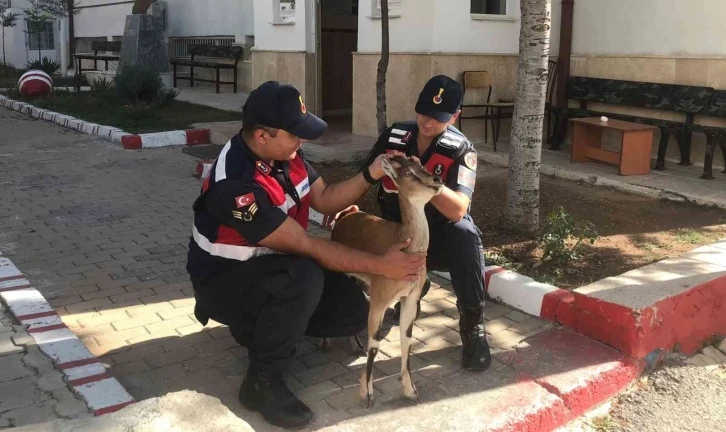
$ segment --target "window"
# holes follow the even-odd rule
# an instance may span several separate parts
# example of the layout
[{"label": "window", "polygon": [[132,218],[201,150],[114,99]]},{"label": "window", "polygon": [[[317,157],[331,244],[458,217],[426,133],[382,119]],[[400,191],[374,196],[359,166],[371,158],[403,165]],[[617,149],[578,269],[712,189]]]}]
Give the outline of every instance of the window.
[{"label": "window", "polygon": [[40,33],[40,37],[39,39],[37,29],[32,28],[28,20],[26,20],[28,43],[29,50],[55,50],[54,33],[54,21],[45,21],[41,23],[39,27]]},{"label": "window", "polygon": [[273,0],[273,23],[278,24],[292,24],[295,22],[296,8],[295,0]]},{"label": "window", "polygon": [[[403,0],[388,0],[389,13],[389,17],[400,17],[402,9],[402,4]],[[380,18],[381,14],[381,0],[376,0],[372,2],[373,9],[371,15],[376,18]]]},{"label": "window", "polygon": [[507,15],[507,0],[471,0],[471,13],[474,14],[499,15]]}]

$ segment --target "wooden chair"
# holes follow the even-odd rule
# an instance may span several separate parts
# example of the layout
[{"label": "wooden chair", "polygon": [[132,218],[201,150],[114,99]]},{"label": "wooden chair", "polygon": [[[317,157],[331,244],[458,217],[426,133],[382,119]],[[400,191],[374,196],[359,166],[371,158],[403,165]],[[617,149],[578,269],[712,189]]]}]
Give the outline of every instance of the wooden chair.
[{"label": "wooden chair", "polygon": [[[494,128],[493,118],[490,112],[490,107],[492,88],[492,84],[491,75],[486,71],[465,71],[462,76],[463,84],[463,92],[462,99],[464,102],[468,90],[480,90],[486,92],[486,102],[483,104],[470,104],[462,103],[461,110],[462,111],[459,117],[459,130],[463,132],[462,119],[481,119],[485,120],[485,142],[487,142],[488,132],[488,121],[492,121],[492,128]],[[484,114],[465,116],[464,111],[465,108],[477,109],[484,108]],[[496,140],[495,142],[495,151],[496,149]]]},{"label": "wooden chair", "polygon": [[[548,76],[546,88],[546,92],[545,109],[544,113],[546,130],[546,136],[548,140],[551,135],[552,100],[554,95],[557,72],[557,61],[551,60],[548,63]],[[499,136],[500,124],[501,119],[513,118],[514,100],[508,99],[499,99],[499,103],[491,104],[492,116],[496,120],[495,137],[495,152],[496,150],[496,142]],[[511,111],[506,110],[511,108]]]}]

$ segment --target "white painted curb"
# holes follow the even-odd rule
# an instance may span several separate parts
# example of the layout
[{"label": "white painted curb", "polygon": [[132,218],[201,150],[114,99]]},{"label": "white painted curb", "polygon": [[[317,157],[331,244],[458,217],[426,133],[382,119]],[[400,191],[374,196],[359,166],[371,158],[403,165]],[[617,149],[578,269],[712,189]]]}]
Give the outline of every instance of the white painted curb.
[{"label": "white painted curb", "polygon": [[140,134],[130,134],[118,128],[92,123],[77,119],[71,116],[38,108],[28,103],[16,101],[0,94],[0,106],[14,110],[40,120],[44,120],[75,131],[90,135],[98,136],[113,143],[122,145],[124,149],[135,150],[142,148],[156,148],[170,146],[204,144],[203,140],[209,142],[209,130],[180,130]]},{"label": "white painted curb", "polygon": [[32,287],[30,283],[11,261],[0,253],[0,296],[11,312],[20,323],[28,326],[27,331],[42,351],[51,358],[57,367],[63,371],[70,388],[81,396],[96,416],[117,411],[134,402],[133,398],[116,379],[109,374],[104,366],[85,346],[72,331],[65,326],[60,317],[47,302],[40,292]]}]

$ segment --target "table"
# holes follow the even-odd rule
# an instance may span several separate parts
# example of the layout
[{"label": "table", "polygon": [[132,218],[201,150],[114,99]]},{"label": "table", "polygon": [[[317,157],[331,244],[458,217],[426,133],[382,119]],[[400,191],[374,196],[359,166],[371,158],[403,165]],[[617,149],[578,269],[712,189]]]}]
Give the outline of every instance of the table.
[{"label": "table", "polygon": [[[619,166],[619,174],[625,176],[646,174],[650,172],[651,153],[653,138],[653,132],[659,128],[654,126],[611,119],[606,122],[602,122],[599,117],[571,119],[574,129],[571,153],[571,163],[596,160],[613,164]],[[602,135],[604,129],[616,130],[622,133],[621,148],[620,152],[601,149]]]}]

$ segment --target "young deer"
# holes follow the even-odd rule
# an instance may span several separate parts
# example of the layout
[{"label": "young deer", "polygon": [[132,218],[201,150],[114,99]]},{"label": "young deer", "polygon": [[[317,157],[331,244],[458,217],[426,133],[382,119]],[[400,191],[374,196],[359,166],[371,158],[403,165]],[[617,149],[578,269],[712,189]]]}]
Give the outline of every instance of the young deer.
[{"label": "young deer", "polygon": [[[331,235],[332,240],[354,248],[377,254],[381,254],[394,244],[411,239],[410,246],[404,251],[413,253],[426,252],[429,245],[429,229],[423,207],[435,196],[440,193],[444,184],[441,178],[427,172],[420,163],[399,156],[392,159],[382,158],[383,170],[398,188],[402,223],[387,221],[373,215],[362,212],[352,212],[344,215],[336,222]],[[426,279],[425,268],[414,282],[393,280],[377,275],[353,275],[366,282],[369,288],[370,304],[368,323],[368,353],[367,364],[360,378],[360,394],[370,408],[373,400],[372,368],[382,338],[381,327],[386,309],[395,301],[400,299],[402,305],[399,322],[401,334],[401,378],[405,397],[418,401],[418,395],[411,377],[409,362],[413,325],[421,292]]]}]

